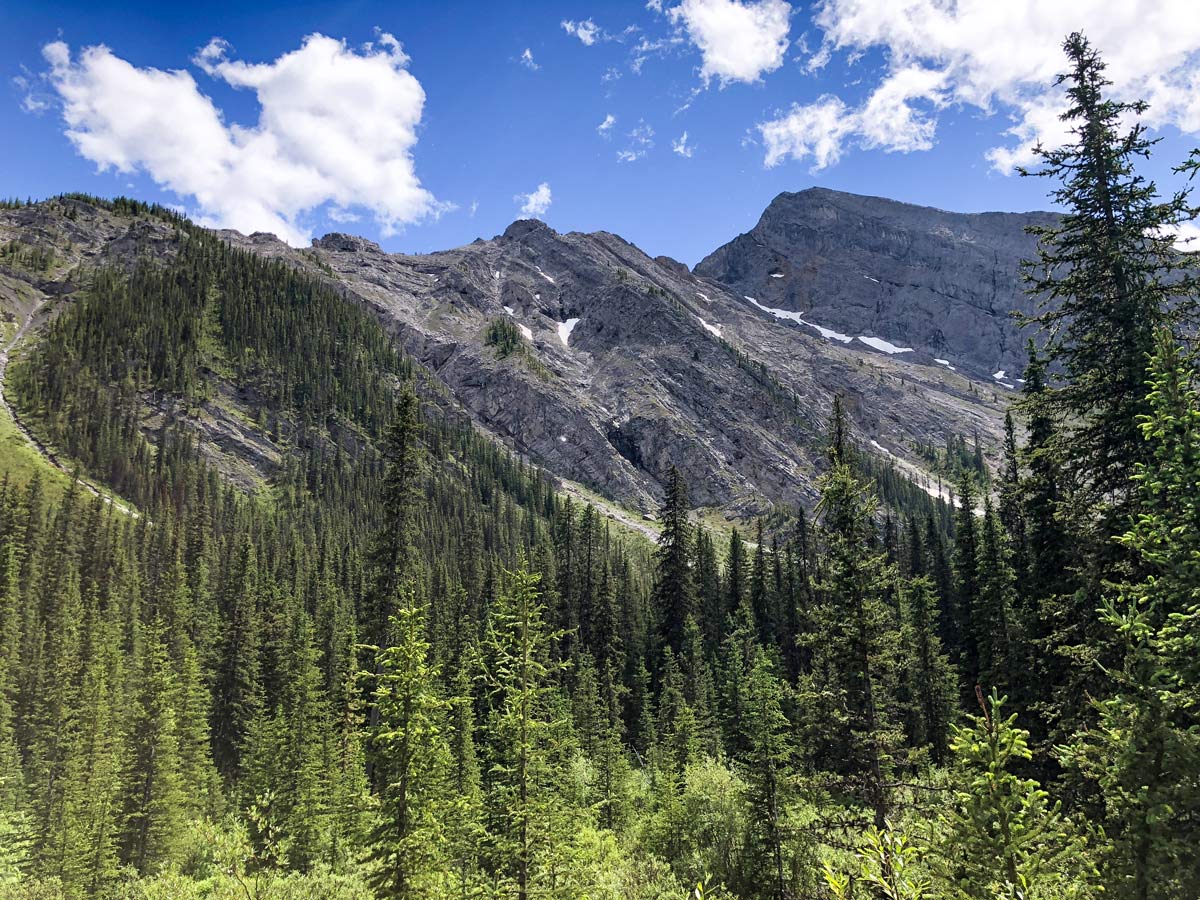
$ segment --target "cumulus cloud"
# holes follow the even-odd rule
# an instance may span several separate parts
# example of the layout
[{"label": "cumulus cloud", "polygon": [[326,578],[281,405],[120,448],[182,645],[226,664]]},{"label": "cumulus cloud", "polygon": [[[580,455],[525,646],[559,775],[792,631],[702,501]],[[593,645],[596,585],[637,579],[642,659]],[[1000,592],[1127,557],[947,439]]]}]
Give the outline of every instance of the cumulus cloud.
[{"label": "cumulus cloud", "polygon": [[535,61],[530,48],[526,48],[522,53],[519,59],[521,64],[527,68],[533,71],[539,70],[542,67]]},{"label": "cumulus cloud", "polygon": [[684,0],[681,4],[666,11],[670,20],[685,29],[689,39],[700,50],[702,57],[701,75],[706,84],[715,76],[723,86],[733,82],[753,82],[782,66],[787,48],[791,8],[784,0],[759,0],[752,2],[737,0]]},{"label": "cumulus cloud", "polygon": [[653,148],[655,133],[653,127],[641,120],[638,126],[627,134],[627,147],[617,152],[617,161],[622,162],[632,162],[643,158]]},{"label": "cumulus cloud", "polygon": [[1066,63],[1060,46],[1068,33],[1081,29],[1104,56],[1116,99],[1144,98],[1152,105],[1146,120],[1152,126],[1172,125],[1187,133],[1200,133],[1200,20],[1193,0],[1058,0],[1052,4],[1036,0],[963,0],[949,5],[939,0],[824,0],[814,19],[824,36],[821,47],[809,62],[810,70],[824,65],[839,51],[854,59],[871,50],[882,50],[887,65],[863,102],[851,108],[839,97],[825,96],[810,104],[798,105],[759,126],[769,167],[787,159],[812,159],[817,168],[834,163],[849,147],[862,146],[902,152],[928,149],[934,144],[938,113],[949,106],[972,108],[988,116],[1001,114],[1009,118],[1004,142],[986,153],[995,170],[1006,173],[1033,161],[1032,147],[1039,141],[1053,147],[1067,136],[1059,115],[1064,105],[1061,91],[1051,85]]},{"label": "cumulus cloud", "polygon": [[605,37],[605,32],[590,19],[580,21],[563,20],[560,25],[567,33],[576,37],[586,46],[592,46],[596,41]]},{"label": "cumulus cloud", "polygon": [[685,158],[691,158],[696,148],[688,143],[689,139],[688,132],[685,130],[678,140],[672,142],[672,148],[675,153]]},{"label": "cumulus cloud", "polygon": [[552,202],[552,192],[548,183],[543,182],[533,191],[526,194],[518,194],[514,196],[514,201],[520,204],[520,215],[527,217],[541,217],[546,213]]},{"label": "cumulus cloud", "polygon": [[611,114],[607,114],[605,118],[596,129],[601,136],[608,138],[616,122],[616,117]]},{"label": "cumulus cloud", "polygon": [[300,48],[268,63],[254,64],[230,59],[228,44],[215,38],[192,60],[206,74],[236,88],[254,90],[259,106],[259,121],[253,126],[226,124],[224,116],[187,71],[138,68],[101,45],[83,48],[76,59],[63,41],[45,45],[43,55],[50,67],[46,77],[61,104],[67,135],[79,153],[102,169],[128,173],[142,170],[164,188],[194,200],[202,223],[244,231],[268,231],[297,246],[308,242],[310,234],[301,219],[328,204],[337,215],[353,214],[351,207],[369,212],[385,234],[452,207],[438,202],[416,177],[412,155],[425,98],[424,89],[406,67],[408,60],[396,38],[381,32],[373,43],[356,48],[317,33],[305,38]]}]

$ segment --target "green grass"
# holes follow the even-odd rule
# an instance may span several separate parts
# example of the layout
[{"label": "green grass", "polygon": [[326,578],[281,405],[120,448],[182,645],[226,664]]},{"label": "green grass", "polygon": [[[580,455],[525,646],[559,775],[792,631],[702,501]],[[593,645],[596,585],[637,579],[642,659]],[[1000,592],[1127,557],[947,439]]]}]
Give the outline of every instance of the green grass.
[{"label": "green grass", "polygon": [[44,486],[50,496],[57,497],[65,491],[69,483],[68,477],[45,460],[26,440],[20,432],[6,409],[0,406],[0,476],[6,473],[11,483],[23,485],[29,483],[36,473],[41,475]]}]

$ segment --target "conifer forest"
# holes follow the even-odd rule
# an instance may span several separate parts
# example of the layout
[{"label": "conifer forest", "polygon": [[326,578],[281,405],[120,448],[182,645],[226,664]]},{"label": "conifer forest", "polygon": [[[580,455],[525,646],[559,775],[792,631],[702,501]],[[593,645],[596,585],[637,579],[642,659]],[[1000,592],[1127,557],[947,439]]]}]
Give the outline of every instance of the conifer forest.
[{"label": "conifer forest", "polygon": [[[1038,253],[1023,270],[1038,311],[1024,323],[1031,359],[1011,400],[999,467],[961,438],[923,448],[943,469],[949,500],[916,488],[865,443],[840,397],[824,426],[817,503],[729,525],[694,515],[697,486],[674,467],[648,535],[559,490],[547,472],[481,434],[369,311],[291,264],[245,251],[163,207],[69,195],[45,203],[89,202],[119,216],[169,223],[173,237],[166,258],[87,270],[85,290],[12,354],[4,394],[22,423],[71,472],[0,465],[0,713],[0,897],[16,900],[384,900],[727,900],[1197,900],[1200,896],[1200,394],[1195,356],[1200,270],[1170,235],[1198,213],[1187,190],[1200,156],[1178,161],[1179,193],[1163,193],[1138,170],[1156,149],[1140,123],[1145,105],[1111,100],[1102,59],[1080,34],[1065,42],[1066,146],[1043,150],[1031,170],[1063,215],[1037,231]],[[288,449],[269,484],[250,492],[222,477],[203,452],[186,413],[233,390],[248,427]],[[488,351],[537,365],[508,317],[488,326]],[[51,267],[6,249],[0,266]]]}]

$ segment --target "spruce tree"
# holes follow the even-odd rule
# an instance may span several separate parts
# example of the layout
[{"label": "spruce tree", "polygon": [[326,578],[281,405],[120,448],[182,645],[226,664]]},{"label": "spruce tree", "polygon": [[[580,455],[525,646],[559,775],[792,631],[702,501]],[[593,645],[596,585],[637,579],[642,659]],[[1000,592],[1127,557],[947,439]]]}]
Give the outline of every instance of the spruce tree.
[{"label": "spruce tree", "polygon": [[375,772],[382,785],[378,821],[371,835],[371,882],[379,896],[402,898],[428,897],[429,887],[444,862],[440,818],[450,767],[450,756],[445,734],[446,702],[436,693],[437,669],[431,665],[424,608],[407,594],[389,605],[395,611],[388,625],[393,645],[378,650],[376,685],[372,696],[380,718],[370,737],[370,751],[375,760]]},{"label": "spruce tree", "polygon": [[846,426],[838,403],[831,427],[830,456],[832,468],[819,481],[821,497],[817,510],[826,563],[818,588],[823,597],[820,654],[824,656],[829,688],[839,694],[846,713],[845,730],[834,752],[845,772],[860,781],[862,800],[872,809],[877,827],[885,827],[891,803],[888,782],[896,741],[895,723],[888,720],[889,660],[894,660],[898,636],[886,599],[895,576],[879,546],[874,519],[878,504],[870,485],[861,482],[851,468]]},{"label": "spruce tree", "polygon": [[1096,702],[1099,722],[1075,736],[1067,759],[1099,788],[1105,827],[1114,844],[1104,863],[1108,890],[1114,897],[1147,900],[1196,895],[1200,888],[1200,822],[1194,814],[1200,807],[1200,611],[1195,590],[1200,581],[1200,396],[1194,387],[1195,369],[1166,329],[1159,332],[1148,400],[1151,412],[1141,421],[1149,459],[1135,473],[1142,513],[1121,539],[1147,576],[1127,581],[1105,600],[1100,619],[1124,648],[1122,665],[1110,669],[1114,691]]},{"label": "spruce tree", "polygon": [[927,577],[919,576],[905,582],[901,595],[902,621],[902,641],[905,649],[911,710],[909,730],[911,742],[916,746],[928,746],[935,763],[944,763],[948,757],[949,730],[953,720],[957,693],[956,674],[944,650],[938,632],[939,611],[932,586]]},{"label": "spruce tree", "polygon": [[655,575],[652,602],[660,623],[659,629],[663,644],[678,653],[682,646],[684,624],[688,616],[693,613],[695,602],[695,588],[691,567],[691,525],[688,518],[689,506],[686,482],[678,469],[672,466],[667,475],[664,500],[660,512],[661,531],[655,556]]},{"label": "spruce tree", "polygon": [[482,653],[487,707],[486,730],[488,736],[484,780],[489,870],[499,889],[520,900],[527,900],[544,886],[550,857],[560,842],[565,822],[553,780],[555,755],[565,750],[561,742],[561,723],[555,714],[555,688],[553,680],[563,665],[552,661],[550,650],[557,636],[546,627],[544,607],[537,591],[539,576],[520,571],[509,574],[490,612]]},{"label": "spruce tree", "polygon": [[1093,875],[1083,840],[1061,809],[1037,783],[1016,773],[1031,758],[1027,733],[1015,725],[1016,715],[1004,716],[1005,699],[995,693],[985,702],[981,691],[976,691],[982,714],[973,717],[972,727],[955,728],[953,740],[955,791],[953,805],[940,816],[933,854],[933,868],[947,896],[971,900],[982,897],[1020,897],[1067,896],[1091,896],[1088,880]]},{"label": "spruce tree", "polygon": [[787,806],[795,790],[791,774],[793,761],[789,738],[791,725],[783,711],[783,686],[768,656],[760,649],[756,654],[746,681],[744,744],[747,749],[743,760],[747,785],[747,797],[752,816],[747,877],[751,883],[770,886],[759,895],[777,900],[783,900],[791,896],[786,858],[788,841],[787,826]]},{"label": "spruce tree", "polygon": [[1195,286],[1191,261],[1174,251],[1174,230],[1195,215],[1184,192],[1162,200],[1154,183],[1137,174],[1136,166],[1148,158],[1155,141],[1147,137],[1140,118],[1149,109],[1143,101],[1121,102],[1111,99],[1103,60],[1083,35],[1075,32],[1062,45],[1071,67],[1056,80],[1065,89],[1068,107],[1061,117],[1072,137],[1060,148],[1036,148],[1041,167],[1028,173],[1057,181],[1049,196],[1065,211],[1057,223],[1030,229],[1039,239],[1038,257],[1028,268],[1028,290],[1040,299],[1039,311],[1031,320],[1043,337],[1042,354],[1053,372],[1062,374],[1025,404],[1045,409],[1058,426],[1053,450],[1077,475],[1076,501],[1091,513],[1079,519],[1081,527],[1095,520],[1100,541],[1123,530],[1135,491],[1130,477],[1137,464],[1148,462],[1138,422],[1148,411],[1144,388],[1156,327],[1185,313]]}]

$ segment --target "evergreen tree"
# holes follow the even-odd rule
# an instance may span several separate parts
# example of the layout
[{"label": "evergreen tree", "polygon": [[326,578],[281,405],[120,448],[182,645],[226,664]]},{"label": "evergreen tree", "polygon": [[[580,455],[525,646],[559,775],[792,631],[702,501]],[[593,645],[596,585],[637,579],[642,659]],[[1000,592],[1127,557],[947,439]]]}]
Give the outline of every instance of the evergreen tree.
[{"label": "evergreen tree", "polygon": [[1003,527],[988,497],[984,500],[984,512],[979,544],[977,590],[972,609],[972,628],[979,661],[977,683],[1003,688],[1011,684],[1016,668],[1012,652],[1013,639],[1012,620],[1013,573],[1009,565]]},{"label": "evergreen tree", "polygon": [[955,526],[954,541],[955,601],[951,613],[956,620],[955,632],[959,637],[961,643],[950,648],[961,673],[962,673],[967,691],[979,678],[979,650],[977,640],[980,627],[974,618],[979,599],[979,565],[978,532],[976,522],[976,499],[973,476],[964,469],[958,484],[957,501],[954,517]]},{"label": "evergreen tree", "polygon": [[257,554],[248,537],[242,547],[238,567],[227,592],[225,603],[228,626],[222,641],[213,708],[213,740],[215,761],[227,782],[233,782],[240,774],[242,748],[262,707],[259,603]]},{"label": "evergreen tree", "polygon": [[955,674],[938,635],[939,612],[931,583],[926,577],[920,576],[907,581],[902,592],[902,638],[908,662],[908,689],[911,697],[910,738],[914,746],[928,746],[934,761],[940,764],[945,762],[948,756],[949,730],[953,719],[957,689]]},{"label": "evergreen tree", "polygon": [[402,898],[428,896],[431,880],[443,863],[439,818],[448,782],[450,756],[445,734],[445,701],[436,694],[437,669],[431,666],[424,610],[410,595],[391,605],[395,611],[389,624],[394,643],[379,650],[374,701],[379,713],[379,725],[372,731],[370,748],[382,786],[379,819],[371,835],[370,861],[375,865],[370,879],[379,896]]},{"label": "evergreen tree", "polygon": [[488,715],[486,720],[488,739],[484,783],[490,872],[498,889],[520,900],[526,900],[545,885],[551,870],[550,862],[565,825],[553,782],[552,755],[563,750],[560,725],[554,713],[554,676],[562,666],[551,661],[550,649],[556,637],[545,625],[545,611],[537,590],[539,576],[521,572],[506,575],[506,582],[491,610],[484,643],[484,684],[487,695]]},{"label": "evergreen tree", "polygon": [[370,563],[373,575],[371,599],[372,609],[367,626],[370,639],[380,647],[387,645],[387,627],[392,612],[391,605],[403,582],[412,552],[413,533],[423,457],[419,403],[411,387],[405,387],[398,398],[396,415],[387,433],[384,449],[386,465],[382,488],[382,506],[384,513],[382,525],[375,533],[370,551]]},{"label": "evergreen tree", "polygon": [[134,703],[123,786],[123,823],[120,841],[122,860],[140,872],[152,871],[177,859],[184,830],[187,799],[181,771],[177,714],[178,682],[163,639],[161,623],[154,623],[144,636],[138,688]]},{"label": "evergreen tree", "polygon": [[660,621],[660,632],[664,645],[678,653],[682,645],[684,623],[695,607],[695,589],[691,568],[691,525],[688,518],[689,508],[686,484],[680,471],[672,465],[667,474],[664,502],[660,510],[661,532],[655,557],[655,576],[652,602]]},{"label": "evergreen tree", "polygon": [[1200,580],[1200,399],[1194,387],[1195,370],[1166,330],[1160,332],[1151,370],[1150,413],[1141,421],[1150,459],[1135,472],[1143,512],[1121,539],[1147,574],[1143,580],[1125,582],[1103,605],[1100,618],[1124,647],[1123,665],[1111,670],[1115,691],[1097,702],[1099,723],[1075,736],[1068,758],[1098,787],[1113,850],[1106,858],[1106,883],[1113,896],[1135,900],[1189,896],[1200,892],[1200,860],[1194,850],[1200,843],[1200,822],[1193,813],[1200,808],[1200,633],[1196,588]]},{"label": "evergreen tree", "polygon": [[[1069,107],[1061,116],[1072,137],[1061,148],[1037,148],[1041,167],[1032,174],[1058,181],[1049,196],[1065,211],[1057,224],[1030,229],[1039,237],[1038,259],[1028,268],[1029,290],[1043,301],[1033,321],[1044,337],[1043,357],[1062,376],[1027,402],[1047,411],[1057,426],[1053,451],[1077,474],[1076,502],[1093,511],[1100,541],[1121,532],[1135,492],[1130,478],[1136,465],[1148,461],[1139,429],[1140,417],[1148,413],[1144,389],[1156,326],[1185,312],[1195,284],[1189,260],[1174,251],[1175,227],[1195,216],[1183,192],[1161,201],[1154,183],[1136,174],[1135,165],[1148,157],[1153,144],[1139,119],[1148,109],[1144,102],[1119,102],[1108,97],[1104,62],[1083,35],[1075,32],[1063,44],[1071,68],[1056,81],[1065,87]],[[1080,528],[1094,518],[1081,517]]]},{"label": "evergreen tree", "polygon": [[840,695],[847,715],[846,731],[834,753],[848,773],[861,780],[863,801],[872,808],[877,827],[885,827],[891,802],[887,785],[895,742],[895,724],[888,721],[885,668],[898,639],[886,601],[893,575],[878,544],[874,523],[877,502],[869,486],[858,480],[847,460],[846,427],[836,404],[830,444],[832,468],[819,481],[821,497],[817,512],[825,554],[825,569],[818,589],[823,593],[822,652],[827,658],[830,687]]},{"label": "evergreen tree", "polygon": [[793,790],[791,774],[792,754],[788,739],[791,726],[783,710],[783,687],[768,657],[762,650],[758,650],[747,679],[744,722],[746,754],[744,758],[748,801],[753,814],[750,832],[749,863],[746,875],[751,884],[770,885],[769,889],[760,891],[761,896],[782,900],[791,896],[785,857],[788,838],[786,831],[786,809]]},{"label": "evergreen tree", "polygon": [[1015,726],[1016,715],[1003,717],[1005,699],[994,693],[986,704],[980,691],[976,692],[982,710],[969,728],[955,728],[952,746],[957,787],[953,806],[941,816],[933,866],[948,896],[971,900],[982,897],[1090,896],[1090,875],[1084,843],[1060,808],[1037,783],[1013,772],[1031,758],[1026,732]]}]

